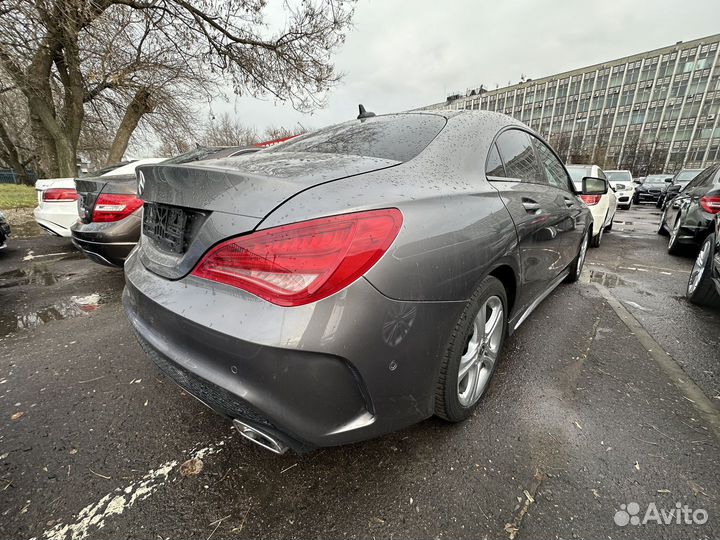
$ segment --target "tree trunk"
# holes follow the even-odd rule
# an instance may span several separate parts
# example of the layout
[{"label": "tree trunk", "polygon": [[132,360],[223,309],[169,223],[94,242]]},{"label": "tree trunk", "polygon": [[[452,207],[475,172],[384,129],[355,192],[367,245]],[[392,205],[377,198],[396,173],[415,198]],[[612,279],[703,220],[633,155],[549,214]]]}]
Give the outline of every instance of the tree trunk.
[{"label": "tree trunk", "polygon": [[0,121],[0,142],[5,151],[1,153],[16,174],[16,184],[32,185],[33,184],[32,180],[28,174],[26,169],[21,161],[19,153],[4,125]]},{"label": "tree trunk", "polygon": [[138,90],[128,107],[115,135],[106,163],[107,166],[121,161],[126,151],[131,137],[143,115],[150,112],[155,108],[156,104],[150,91],[146,87]]}]

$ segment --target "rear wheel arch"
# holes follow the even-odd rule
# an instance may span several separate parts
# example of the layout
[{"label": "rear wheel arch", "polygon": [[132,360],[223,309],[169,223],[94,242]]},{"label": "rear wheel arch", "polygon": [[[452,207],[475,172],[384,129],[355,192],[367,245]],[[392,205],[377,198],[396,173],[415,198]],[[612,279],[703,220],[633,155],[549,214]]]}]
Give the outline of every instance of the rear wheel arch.
[{"label": "rear wheel arch", "polygon": [[501,264],[487,274],[494,277],[500,281],[505,289],[507,298],[507,308],[508,314],[512,313],[516,298],[518,277],[514,269],[508,264]]}]

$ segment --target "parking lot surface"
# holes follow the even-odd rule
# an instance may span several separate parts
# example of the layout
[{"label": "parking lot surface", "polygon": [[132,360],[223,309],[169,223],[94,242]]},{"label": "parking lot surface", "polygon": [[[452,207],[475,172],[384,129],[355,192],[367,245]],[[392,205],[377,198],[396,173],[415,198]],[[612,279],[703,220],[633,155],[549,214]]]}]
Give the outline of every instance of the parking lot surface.
[{"label": "parking lot surface", "polygon": [[[300,455],[277,456],[246,443],[231,427],[157,371],[137,344],[121,307],[122,272],[96,265],[80,256],[65,239],[37,236],[28,228],[0,254],[0,423],[0,537],[29,538],[366,538],[715,538],[720,537],[720,353],[720,315],[687,303],[683,294],[693,259],[667,255],[665,238],[656,234],[659,212],[651,205],[618,212],[611,233],[604,237],[602,247],[590,251],[581,283],[560,286],[508,341],[491,388],[470,420],[456,426],[434,419],[372,441]],[[623,525],[633,502],[638,503],[641,517],[650,503],[669,512],[679,503],[707,512],[706,523]]]}]

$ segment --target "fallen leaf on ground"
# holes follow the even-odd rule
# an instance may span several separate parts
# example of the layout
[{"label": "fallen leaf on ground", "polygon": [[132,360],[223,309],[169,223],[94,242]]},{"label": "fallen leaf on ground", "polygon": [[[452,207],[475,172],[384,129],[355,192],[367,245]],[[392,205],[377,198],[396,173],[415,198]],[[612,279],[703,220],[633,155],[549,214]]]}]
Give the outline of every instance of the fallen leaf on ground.
[{"label": "fallen leaf on ground", "polygon": [[640,466],[638,461],[636,461],[634,465],[634,467],[638,470],[640,470]]},{"label": "fallen leaf on ground", "polygon": [[11,415],[11,420],[14,421],[18,420],[23,416],[25,415],[25,412],[23,411],[18,411]]},{"label": "fallen leaf on ground", "polygon": [[185,477],[190,476],[196,476],[202,471],[203,467],[203,461],[197,458],[191,458],[183,463],[180,467],[180,474]]}]

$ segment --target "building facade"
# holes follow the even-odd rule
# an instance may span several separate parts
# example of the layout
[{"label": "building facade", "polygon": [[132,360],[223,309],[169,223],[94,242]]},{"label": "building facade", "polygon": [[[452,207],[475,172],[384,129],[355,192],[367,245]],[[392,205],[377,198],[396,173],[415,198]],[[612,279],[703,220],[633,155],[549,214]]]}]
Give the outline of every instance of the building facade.
[{"label": "building facade", "polygon": [[498,111],[517,118],[544,136],[568,163],[595,163],[606,169],[631,169],[636,176],[665,172],[673,172],[683,168],[702,168],[720,159],[720,33],[612,61],[488,91],[482,87],[470,89],[466,93],[448,96],[446,102],[427,106],[422,109],[465,109]]}]

